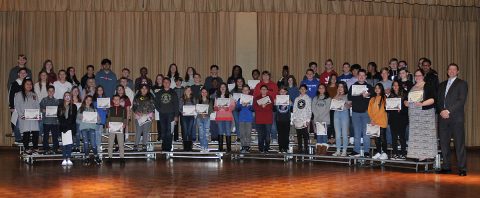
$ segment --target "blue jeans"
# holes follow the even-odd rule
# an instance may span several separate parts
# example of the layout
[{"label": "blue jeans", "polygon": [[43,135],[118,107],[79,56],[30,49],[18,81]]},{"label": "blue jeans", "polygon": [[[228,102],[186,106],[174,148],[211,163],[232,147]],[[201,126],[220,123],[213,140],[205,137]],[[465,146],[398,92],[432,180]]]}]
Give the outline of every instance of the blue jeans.
[{"label": "blue jeans", "polygon": [[104,126],[105,125],[97,125],[97,129],[95,134],[96,136],[96,137],[95,141],[97,146],[97,150],[98,152],[102,152],[101,146],[102,140],[102,134]]},{"label": "blue jeans", "polygon": [[261,152],[266,152],[269,150],[270,142],[270,137],[272,125],[270,124],[257,124],[256,127],[257,127],[257,131],[258,137],[257,136],[258,141],[258,145],[260,153]]},{"label": "blue jeans", "polygon": [[352,120],[354,131],[354,151],[358,153],[360,153],[361,147],[361,139],[363,136],[363,152],[365,152],[369,153],[370,145],[370,136],[366,134],[366,126],[369,122],[370,124],[370,119],[368,115],[368,113],[361,113],[353,112],[352,115]]},{"label": "blue jeans", "polygon": [[195,117],[193,116],[183,116],[181,121],[182,127],[182,137],[183,141],[193,141],[193,138],[195,133],[195,129],[194,125]]},{"label": "blue jeans", "polygon": [[327,137],[329,136],[325,135],[317,135],[317,144],[322,144],[327,143]]},{"label": "blue jeans", "polygon": [[390,125],[387,125],[386,132],[386,136],[387,144],[392,144],[392,135],[390,127]]},{"label": "blue jeans", "polygon": [[218,134],[221,135],[231,136],[231,129],[232,121],[216,121],[218,126]]},{"label": "blue jeans", "polygon": [[239,133],[240,135],[239,130],[239,113],[238,111],[234,111],[232,112],[233,114],[235,126],[235,134],[237,135],[237,139],[240,136]]},{"label": "blue jeans", "polygon": [[72,148],[72,144],[68,144],[70,145],[63,145],[63,157],[64,159],[71,158]]},{"label": "blue jeans", "polygon": [[341,147],[344,152],[348,151],[347,150],[348,143],[348,139],[350,120],[349,111],[335,111],[334,114],[334,126],[335,130],[336,148],[337,151],[340,151]]},{"label": "blue jeans", "polygon": [[175,117],[174,113],[164,113],[159,115],[161,119],[160,119],[162,134],[162,151],[171,151],[172,147],[172,138],[173,138],[171,130],[171,122],[174,121],[174,117]]},{"label": "blue jeans", "polygon": [[208,149],[208,144],[207,135],[209,132],[210,124],[210,120],[209,116],[202,118],[202,116],[198,116],[196,121],[198,128],[199,133],[199,137],[200,145],[202,149]]},{"label": "blue jeans", "polygon": [[86,157],[87,156],[89,155],[89,144],[93,145],[92,146],[92,149],[94,153],[94,155],[98,155],[98,153],[96,141],[96,130],[94,129],[85,129],[81,131],[83,138],[83,151]]}]

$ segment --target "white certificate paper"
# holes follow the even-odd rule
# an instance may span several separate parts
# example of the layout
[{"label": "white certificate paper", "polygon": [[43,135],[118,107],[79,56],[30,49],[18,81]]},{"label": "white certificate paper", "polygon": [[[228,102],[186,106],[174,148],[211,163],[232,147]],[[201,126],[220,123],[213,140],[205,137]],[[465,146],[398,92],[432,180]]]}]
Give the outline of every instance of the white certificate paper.
[{"label": "white certificate paper", "polygon": [[196,106],[194,105],[183,105],[182,111],[182,115],[185,116],[195,116],[196,114]]},{"label": "white certificate paper", "polygon": [[386,110],[400,110],[402,109],[402,105],[401,98],[387,98],[386,101]]},{"label": "white certificate paper", "polygon": [[375,137],[379,137],[380,135],[380,126],[376,125],[367,124],[366,131],[366,135],[369,135]]},{"label": "white certificate paper", "polygon": [[280,106],[288,105],[290,104],[290,100],[289,95],[278,95],[276,96],[275,105],[280,105],[278,106],[282,105]]},{"label": "white certificate paper", "polygon": [[11,123],[16,126],[18,119],[18,113],[16,110],[12,113],[11,118]]},{"label": "white certificate paper", "polygon": [[97,98],[97,108],[110,108],[110,98]]},{"label": "white certificate paper", "polygon": [[137,120],[140,127],[141,126],[142,126],[147,123],[151,122],[151,118],[147,115],[143,115]]},{"label": "white certificate paper", "polygon": [[209,105],[207,104],[196,104],[195,109],[198,114],[206,114],[208,113]]},{"label": "white certificate paper", "polygon": [[226,85],[228,86],[228,90],[231,91],[234,89],[235,85],[234,83]]},{"label": "white certificate paper", "polygon": [[46,117],[57,117],[57,112],[58,106],[46,106],[45,118]]},{"label": "white certificate paper", "polygon": [[327,127],[325,122],[315,122],[316,126],[316,135],[327,135]]},{"label": "white certificate paper", "polygon": [[216,119],[216,112],[212,112],[210,115],[210,120],[215,121]]},{"label": "white certificate paper", "polygon": [[239,101],[238,100],[238,98],[239,100],[242,94],[240,93],[233,93],[233,96],[232,96],[235,102]]},{"label": "white certificate paper", "polygon": [[66,131],[68,132],[63,133],[63,132],[61,133],[62,137],[61,136],[62,141],[62,145],[68,145],[73,144],[72,133],[72,131],[70,130]]},{"label": "white certificate paper", "polygon": [[216,105],[219,107],[226,107],[230,105],[230,98],[217,98],[216,101]]},{"label": "white certificate paper", "polygon": [[242,94],[240,97],[240,102],[241,104],[248,103],[251,105],[252,103],[253,105],[253,97],[252,95]]},{"label": "white certificate paper", "polygon": [[423,101],[423,91],[411,91],[410,93],[409,91],[408,98],[408,102],[419,102]]},{"label": "white certificate paper", "polygon": [[261,80],[248,80],[247,83],[250,88],[250,89],[254,89],[256,86],[260,81]]},{"label": "white certificate paper", "polygon": [[341,111],[343,111],[345,103],[346,102],[342,100],[332,99],[331,103],[330,110]]},{"label": "white certificate paper", "polygon": [[368,89],[366,85],[353,85],[351,86],[352,88],[352,96],[359,96],[363,94],[363,92],[368,91]]},{"label": "white certificate paper", "polygon": [[40,120],[40,110],[38,109],[25,109],[25,115],[24,113],[25,120]]},{"label": "white certificate paper", "polygon": [[110,133],[123,133],[123,123],[121,122],[109,122],[109,129],[108,129]]},{"label": "white certificate paper", "polygon": [[82,122],[89,123],[97,123],[98,117],[98,116],[97,112],[88,112],[84,111],[82,114]]},{"label": "white certificate paper", "polygon": [[271,103],[270,97],[268,96],[266,96],[262,98],[258,100],[257,99],[257,103],[258,105],[262,105],[266,104]]}]

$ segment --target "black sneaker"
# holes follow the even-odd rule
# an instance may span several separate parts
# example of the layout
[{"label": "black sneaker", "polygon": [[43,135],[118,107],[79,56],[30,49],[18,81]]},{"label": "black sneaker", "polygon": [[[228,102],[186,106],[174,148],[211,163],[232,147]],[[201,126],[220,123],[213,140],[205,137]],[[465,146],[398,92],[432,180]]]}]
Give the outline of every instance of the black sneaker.
[{"label": "black sneaker", "polygon": [[45,150],[43,153],[43,155],[49,155],[50,154],[50,150]]},{"label": "black sneaker", "polygon": [[403,160],[401,161],[406,160],[406,156],[405,155],[401,155],[399,156],[398,156],[397,160]]},{"label": "black sneaker", "polygon": [[97,165],[99,165],[103,162],[102,161],[97,155],[97,158],[96,156],[94,160]]},{"label": "black sneaker", "polygon": [[370,156],[371,155],[367,152],[365,152],[364,155],[365,158],[369,158]]},{"label": "black sneaker", "polygon": [[86,167],[87,166],[90,164],[90,159],[89,158],[85,158],[84,160],[83,158],[83,163]]},{"label": "black sneaker", "polygon": [[353,151],[348,155],[351,156],[355,156],[359,154],[360,153],[358,153],[354,151]]}]

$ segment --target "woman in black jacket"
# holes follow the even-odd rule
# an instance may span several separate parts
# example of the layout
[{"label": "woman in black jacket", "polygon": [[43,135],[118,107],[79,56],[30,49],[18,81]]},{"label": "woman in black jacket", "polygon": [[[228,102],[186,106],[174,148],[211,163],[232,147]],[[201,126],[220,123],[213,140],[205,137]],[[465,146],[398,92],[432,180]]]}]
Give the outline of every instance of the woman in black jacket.
[{"label": "woman in black jacket", "polygon": [[[394,160],[406,160],[406,131],[408,124],[408,106],[405,106],[404,102],[407,100],[406,92],[400,85],[399,80],[395,80],[392,84],[392,89],[391,93],[388,98],[401,98],[401,103],[402,105],[401,110],[391,110],[387,111],[388,115],[388,123],[390,127],[392,135],[392,142],[393,154],[391,158]],[[400,141],[401,149],[400,153],[398,152],[398,140]]]},{"label": "woman in black jacket", "polygon": [[[77,109],[76,105],[72,103],[71,94],[70,92],[65,92],[63,98],[63,103],[59,105],[57,111],[57,115],[59,122],[59,131],[63,133],[67,133],[67,131],[70,131],[71,135],[76,128],[76,121]],[[69,166],[74,164],[70,161],[71,156],[72,148],[72,143],[68,144],[64,144],[66,140],[62,139],[63,151],[63,159],[62,164],[63,166],[67,165]],[[69,142],[73,142],[71,139]],[[68,138],[72,138],[71,136]]]}]

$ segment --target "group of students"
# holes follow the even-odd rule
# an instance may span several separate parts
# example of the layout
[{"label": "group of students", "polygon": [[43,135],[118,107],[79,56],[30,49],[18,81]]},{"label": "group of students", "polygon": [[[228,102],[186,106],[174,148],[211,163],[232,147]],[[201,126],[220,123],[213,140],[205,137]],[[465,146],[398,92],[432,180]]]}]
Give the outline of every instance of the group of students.
[{"label": "group of students", "polygon": [[[296,129],[298,153],[309,153],[309,133],[316,134],[316,154],[325,154],[329,144],[335,143],[336,149],[334,156],[346,156],[350,136],[354,138],[354,148],[350,155],[385,159],[406,160],[408,139],[408,157],[422,160],[434,158],[437,153],[435,102],[439,83],[437,73],[431,68],[431,61],[425,57],[419,60],[419,68],[412,74],[408,72],[406,62],[392,58],[387,66],[378,72],[376,62],[369,62],[366,70],[357,64],[344,63],[342,67],[343,72],[340,76],[334,71],[332,59],[325,60],[325,72],[317,73],[317,63],[311,62],[299,86],[294,76],[290,74],[288,65],[282,68],[282,77],[276,83],[272,81],[270,71],[252,70],[252,78],[257,82],[253,84],[245,82],[241,67],[237,65],[232,68],[232,74],[225,83],[218,75],[219,66],[215,65],[210,66],[210,75],[201,84],[201,75],[192,67],[188,67],[184,78],[180,77],[177,65],[170,64],[167,75],[158,74],[153,82],[148,76],[148,70],[144,67],[140,69],[141,76],[134,81],[129,78],[130,72],[127,68],[122,70],[122,76],[118,81],[114,72],[110,70],[111,61],[105,58],[101,63],[102,69],[95,74],[93,65],[87,66],[87,73],[78,81],[73,67],[54,73],[52,60],[45,61],[36,84],[31,79],[31,71],[25,66],[27,58],[20,54],[17,66],[12,69],[9,78],[10,110],[18,113],[18,123],[12,125],[16,140],[20,141],[23,133],[23,142],[27,155],[38,151],[39,130],[43,133],[44,153],[58,152],[58,138],[61,132],[73,131],[73,145],[63,145],[64,165],[71,165],[70,157],[72,149],[78,151],[82,139],[86,163],[90,162],[88,158],[91,144],[96,163],[102,163],[98,155],[102,131],[110,128],[109,123],[120,122],[124,129],[128,129],[129,120],[135,120],[135,150],[146,150],[153,119],[157,122],[158,140],[162,140],[162,151],[172,151],[172,140],[180,140],[178,126],[181,130],[184,151],[193,151],[193,142],[197,140],[197,133],[202,152],[208,152],[208,141],[218,141],[218,150],[222,152],[225,141],[227,153],[231,151],[232,132],[236,134],[241,145],[240,152],[247,153],[251,150],[252,130],[258,134],[258,151],[265,153],[269,151],[271,141],[278,141],[279,152],[288,153],[290,138],[290,129]],[[113,144],[117,141],[121,159],[124,154],[123,144],[125,136],[121,133],[109,133],[109,157],[112,157]],[[380,132],[375,139],[376,150],[374,155],[370,155],[370,135],[367,131],[367,125],[379,126]],[[40,109],[44,116],[41,121],[25,120],[23,116],[24,109]],[[397,110],[386,110],[387,98],[400,98],[402,107]],[[98,112],[97,123],[85,122],[84,112]],[[44,117],[47,106],[58,106],[57,117]],[[107,108],[98,107],[98,98],[110,98],[111,106]],[[289,102],[278,104],[276,99],[288,95]],[[48,139],[51,132],[53,141],[53,151],[49,150]],[[352,92],[357,85],[365,88],[360,94]],[[393,151],[390,157],[387,153],[387,144],[391,144]],[[421,99],[412,102],[413,95],[420,93]],[[332,103],[342,105],[333,109]],[[33,143],[33,150],[29,146],[30,138]]]}]

